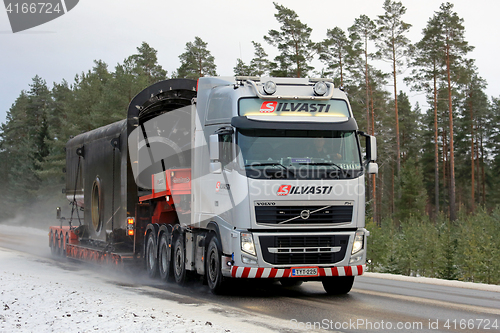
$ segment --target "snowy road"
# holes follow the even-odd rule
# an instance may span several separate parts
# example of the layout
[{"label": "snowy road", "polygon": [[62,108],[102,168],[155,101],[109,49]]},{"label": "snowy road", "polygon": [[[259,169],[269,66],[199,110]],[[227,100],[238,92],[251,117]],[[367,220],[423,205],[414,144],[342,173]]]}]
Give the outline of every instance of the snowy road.
[{"label": "snowy road", "polygon": [[47,232],[0,225],[0,332],[81,332],[108,331],[137,332],[150,331],[185,332],[294,332],[301,328],[308,330],[315,328],[344,332],[385,331],[440,332],[500,332],[500,287],[372,274],[356,278],[355,286],[349,295],[337,297],[326,295],[320,283],[310,282],[294,288],[283,288],[279,284],[246,286],[240,283],[238,292],[224,296],[214,296],[199,282],[194,282],[188,287],[180,287],[174,284],[165,284],[145,278],[143,274],[133,275],[85,265],[69,261],[56,261],[50,257],[47,241]]}]

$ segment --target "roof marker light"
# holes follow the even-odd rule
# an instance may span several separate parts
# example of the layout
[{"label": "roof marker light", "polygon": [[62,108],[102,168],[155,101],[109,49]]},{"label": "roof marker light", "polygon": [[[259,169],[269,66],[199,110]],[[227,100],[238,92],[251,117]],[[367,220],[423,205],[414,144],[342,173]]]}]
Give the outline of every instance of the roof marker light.
[{"label": "roof marker light", "polygon": [[276,86],[275,82],[271,81],[268,81],[264,84],[263,89],[266,94],[271,95],[275,93],[276,91]]},{"label": "roof marker light", "polygon": [[322,96],[326,94],[328,88],[326,83],[323,81],[317,81],[313,88],[314,93],[318,96]]}]

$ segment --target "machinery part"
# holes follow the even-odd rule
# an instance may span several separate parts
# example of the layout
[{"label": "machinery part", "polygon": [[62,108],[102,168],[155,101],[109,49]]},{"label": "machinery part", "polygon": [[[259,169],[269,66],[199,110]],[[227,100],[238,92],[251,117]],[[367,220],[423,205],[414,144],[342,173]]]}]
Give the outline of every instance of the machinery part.
[{"label": "machinery part", "polygon": [[185,266],[186,259],[185,252],[184,243],[184,239],[182,234],[176,236],[174,244],[173,259],[173,270],[175,281],[180,285],[184,285],[187,281],[188,273]]},{"label": "machinery part", "polygon": [[222,266],[221,262],[222,252],[221,245],[217,235],[214,234],[211,238],[207,249],[206,262],[206,268],[207,282],[210,289],[212,293],[216,294],[220,294],[223,292],[226,282],[221,270]]},{"label": "machinery part", "polygon": [[145,257],[146,261],[146,267],[148,275],[151,278],[155,278],[158,274],[158,268],[157,251],[157,247],[156,247],[154,234],[151,232],[149,232],[147,238],[146,253]]},{"label": "machinery part", "polygon": [[325,290],[329,295],[336,295],[347,294],[351,290],[354,280],[354,276],[340,276],[338,277],[330,277],[322,280],[322,283]]},{"label": "machinery part", "polygon": [[302,285],[303,281],[302,280],[298,280],[293,278],[289,278],[285,279],[280,279],[280,284],[284,287],[296,287]]},{"label": "machinery part", "polygon": [[161,279],[165,281],[173,281],[173,267],[172,260],[171,237],[170,233],[167,229],[162,235],[160,239],[159,246],[158,258],[159,274]]}]

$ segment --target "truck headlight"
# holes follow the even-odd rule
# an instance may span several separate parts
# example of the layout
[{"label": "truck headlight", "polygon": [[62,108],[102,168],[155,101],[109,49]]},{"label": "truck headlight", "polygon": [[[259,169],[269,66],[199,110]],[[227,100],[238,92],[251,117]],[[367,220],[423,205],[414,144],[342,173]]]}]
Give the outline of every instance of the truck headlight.
[{"label": "truck headlight", "polygon": [[253,240],[252,234],[248,233],[242,233],[241,236],[241,250],[246,253],[256,256],[255,247]]},{"label": "truck headlight", "polygon": [[354,254],[358,252],[363,249],[364,245],[364,233],[362,232],[357,232],[354,239],[352,250],[351,254]]}]

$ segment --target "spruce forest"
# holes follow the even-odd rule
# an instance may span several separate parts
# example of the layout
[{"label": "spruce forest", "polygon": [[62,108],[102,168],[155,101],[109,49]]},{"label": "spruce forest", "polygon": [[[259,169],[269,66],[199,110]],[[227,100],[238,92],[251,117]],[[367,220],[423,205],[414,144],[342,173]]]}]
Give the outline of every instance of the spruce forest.
[{"label": "spruce forest", "polygon": [[[486,82],[481,77],[474,60],[468,56],[473,49],[464,36],[464,22],[449,2],[437,6],[422,32],[420,41],[406,38],[412,22],[405,22],[406,8],[400,1],[385,0],[379,17],[359,16],[350,27],[332,27],[326,31],[323,40],[311,40],[312,28],[300,19],[294,10],[275,3],[275,17],[280,27],[252,41],[255,53],[249,64],[235,58],[234,75],[248,75],[290,77],[329,77],[348,94],[359,128],[377,137],[379,173],[367,180],[366,224],[372,235],[368,239],[368,269],[372,271],[500,284],[500,129],[500,97],[485,95]],[[55,221],[55,208],[67,202],[60,190],[64,187],[65,143],[70,137],[125,118],[129,102],[136,94],[149,85],[168,78],[194,78],[217,75],[217,69],[207,43],[199,37],[185,44],[185,52],[179,55],[181,65],[175,72],[167,73],[158,62],[156,49],[144,42],[137,48],[137,52],[113,68],[98,59],[89,71],[76,74],[73,82],[62,81],[49,87],[42,77],[35,76],[26,91],[21,91],[7,114],[6,122],[0,128],[0,222],[21,216],[25,220],[41,220],[49,218],[52,225]],[[427,103],[412,105],[404,90],[425,94]],[[268,55],[269,50],[279,55],[271,59]],[[312,67],[313,62],[322,64],[320,68]]]}]

